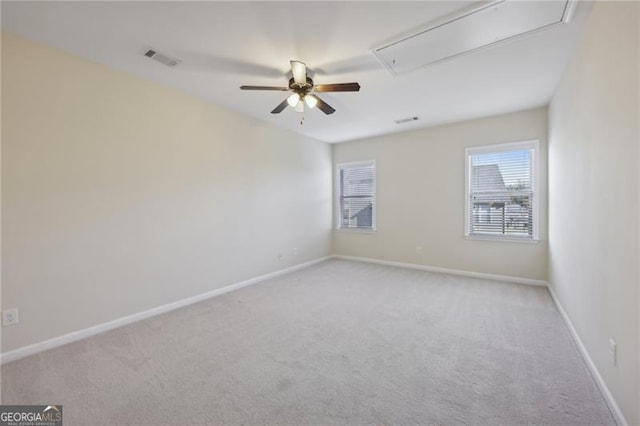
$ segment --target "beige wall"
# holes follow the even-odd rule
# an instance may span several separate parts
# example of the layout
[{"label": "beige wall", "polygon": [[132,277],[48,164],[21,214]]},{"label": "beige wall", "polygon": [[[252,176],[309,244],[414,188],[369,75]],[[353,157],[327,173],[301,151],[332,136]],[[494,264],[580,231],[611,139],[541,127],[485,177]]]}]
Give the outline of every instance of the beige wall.
[{"label": "beige wall", "polygon": [[[2,347],[3,352],[125,316],[329,254],[331,233],[331,147],[221,109],[176,91],[5,33],[2,40],[2,224],[3,232],[2,309],[19,307],[20,325],[3,328]],[[282,261],[275,260],[277,251],[285,253]],[[299,249],[295,258],[290,249]]]},{"label": "beige wall", "polygon": [[[540,280],[547,279],[546,161],[547,109],[541,108],[533,110],[425,129],[411,132],[335,145],[333,151],[334,165],[343,162],[375,159],[377,163],[377,229],[374,233],[334,230],[333,254],[363,257],[468,271]],[[464,233],[465,184],[465,147],[540,139],[540,243],[492,241],[465,239]],[[422,256],[416,253],[416,245],[423,248]]]},{"label": "beige wall", "polygon": [[[584,30],[583,37],[568,67],[550,106],[549,169],[549,208],[550,282],[596,366],[629,423],[636,424],[640,421],[638,410],[638,265],[640,258],[638,231],[639,202],[638,51],[638,2],[604,2],[595,4]],[[618,364],[614,367],[608,359],[608,338],[613,338],[618,344]]]}]

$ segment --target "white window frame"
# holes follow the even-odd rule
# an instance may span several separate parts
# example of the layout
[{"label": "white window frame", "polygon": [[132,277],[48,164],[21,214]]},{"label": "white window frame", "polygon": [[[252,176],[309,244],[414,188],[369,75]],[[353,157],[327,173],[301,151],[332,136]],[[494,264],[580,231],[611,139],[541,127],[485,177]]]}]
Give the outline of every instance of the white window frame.
[{"label": "white window frame", "polygon": [[[336,224],[335,229],[340,231],[355,232],[362,232],[367,233],[376,231],[377,201],[377,195],[376,191],[377,183],[377,173],[376,160],[368,160],[362,161],[337,163],[335,167],[335,186]],[[340,170],[347,168],[357,168],[360,167],[372,167],[374,172],[373,174],[372,191],[373,202],[372,203],[372,228],[356,228],[342,227],[342,216],[341,205],[342,189],[340,185]]]},{"label": "white window frame", "polygon": [[[465,153],[465,200],[464,227],[465,237],[469,239],[475,239],[486,240],[531,242],[535,243],[539,242],[539,214],[540,196],[539,187],[540,175],[539,158],[540,144],[538,139],[516,142],[504,143],[492,145],[466,148]],[[478,154],[493,153],[498,153],[508,151],[521,150],[528,149],[532,150],[531,162],[533,199],[532,202],[532,223],[533,231],[531,236],[474,234],[470,233],[470,226],[471,204],[470,202],[471,156]]]}]

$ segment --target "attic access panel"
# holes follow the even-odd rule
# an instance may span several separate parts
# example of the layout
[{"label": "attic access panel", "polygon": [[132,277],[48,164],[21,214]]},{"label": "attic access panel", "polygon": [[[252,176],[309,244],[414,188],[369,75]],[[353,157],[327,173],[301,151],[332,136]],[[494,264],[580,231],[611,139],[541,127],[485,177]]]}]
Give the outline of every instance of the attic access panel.
[{"label": "attic access panel", "polygon": [[577,0],[553,1],[537,1],[501,0],[490,3],[458,15],[447,18],[414,35],[376,49],[372,51],[393,75],[403,74],[424,66],[480,49],[505,40],[524,35],[563,22],[568,22]]}]

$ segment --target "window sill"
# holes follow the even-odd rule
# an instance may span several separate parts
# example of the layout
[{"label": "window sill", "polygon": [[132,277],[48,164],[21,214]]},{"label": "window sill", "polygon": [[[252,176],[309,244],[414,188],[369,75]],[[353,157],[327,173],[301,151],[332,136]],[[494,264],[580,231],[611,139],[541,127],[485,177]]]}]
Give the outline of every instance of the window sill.
[{"label": "window sill", "polygon": [[504,237],[500,236],[478,235],[465,235],[465,238],[469,240],[494,241],[501,242],[509,242],[531,244],[538,244],[540,241],[540,239],[535,239],[523,237]]},{"label": "window sill", "polygon": [[375,228],[368,229],[364,228],[336,228],[335,231],[340,232],[353,233],[372,234],[376,232]]}]

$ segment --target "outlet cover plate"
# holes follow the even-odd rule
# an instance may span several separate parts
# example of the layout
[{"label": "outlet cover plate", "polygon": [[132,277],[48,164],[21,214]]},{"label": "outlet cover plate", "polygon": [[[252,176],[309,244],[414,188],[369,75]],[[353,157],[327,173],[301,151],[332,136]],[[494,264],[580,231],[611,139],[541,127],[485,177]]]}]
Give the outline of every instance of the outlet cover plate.
[{"label": "outlet cover plate", "polygon": [[6,310],[2,312],[2,325],[4,326],[8,326],[18,324],[19,321],[18,310],[17,308],[12,308]]}]

